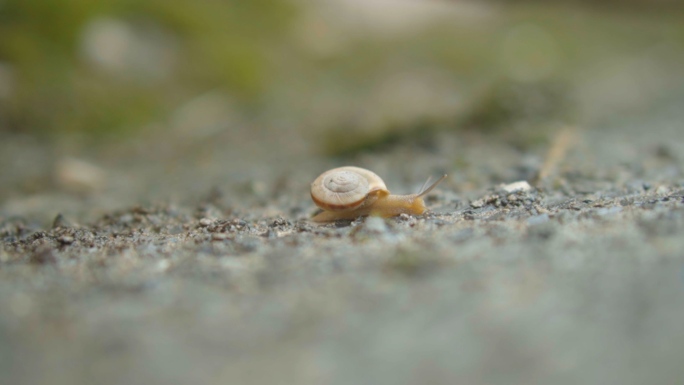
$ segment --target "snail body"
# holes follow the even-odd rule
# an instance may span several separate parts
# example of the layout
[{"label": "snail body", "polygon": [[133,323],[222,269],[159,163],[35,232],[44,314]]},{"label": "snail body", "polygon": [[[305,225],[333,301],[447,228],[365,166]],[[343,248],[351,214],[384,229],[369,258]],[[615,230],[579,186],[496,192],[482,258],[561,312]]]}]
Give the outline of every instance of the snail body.
[{"label": "snail body", "polygon": [[371,171],[362,168],[348,166],[329,170],[320,175],[311,185],[311,196],[315,204],[324,211],[313,217],[313,221],[320,222],[328,222],[343,219],[353,219],[363,216],[393,217],[401,214],[422,215],[426,210],[423,198],[447,176],[445,175],[431,185],[427,186],[429,180],[417,194],[399,195],[391,194],[380,177]]}]

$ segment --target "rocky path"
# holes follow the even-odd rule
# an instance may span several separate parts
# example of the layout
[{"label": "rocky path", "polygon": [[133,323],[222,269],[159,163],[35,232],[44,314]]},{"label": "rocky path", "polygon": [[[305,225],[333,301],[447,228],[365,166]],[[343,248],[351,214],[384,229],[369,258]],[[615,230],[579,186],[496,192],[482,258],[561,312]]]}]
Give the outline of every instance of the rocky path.
[{"label": "rocky path", "polygon": [[[219,191],[183,201],[154,203],[154,196],[131,207],[111,209],[94,204],[64,205],[52,224],[34,220],[8,201],[0,212],[0,383],[105,384],[231,383],[236,384],[451,384],[570,383],[672,384],[684,377],[684,211],[684,116],[675,103],[642,118],[626,117],[597,129],[574,129],[574,143],[565,145],[562,137],[553,143],[559,150],[532,154],[514,150],[484,137],[459,144],[470,165],[458,171],[429,153],[415,156],[414,167],[398,168],[387,165],[406,158],[401,149],[358,160],[388,172],[391,182],[412,181],[422,172],[449,171],[453,176],[427,200],[431,212],[421,217],[404,216],[387,220],[372,218],[320,226],[306,220],[315,211],[306,196],[307,181],[321,171],[317,164],[292,174],[296,183],[285,183],[266,174],[265,185],[250,185],[243,195],[259,193],[257,198],[236,204],[236,189],[222,195]],[[533,188],[514,191],[491,181],[529,179]],[[546,169],[551,174],[537,183],[527,177]],[[267,194],[274,185],[283,188],[278,197]],[[465,181],[463,175],[476,176],[475,183]],[[437,150],[447,153],[447,140]]]}]

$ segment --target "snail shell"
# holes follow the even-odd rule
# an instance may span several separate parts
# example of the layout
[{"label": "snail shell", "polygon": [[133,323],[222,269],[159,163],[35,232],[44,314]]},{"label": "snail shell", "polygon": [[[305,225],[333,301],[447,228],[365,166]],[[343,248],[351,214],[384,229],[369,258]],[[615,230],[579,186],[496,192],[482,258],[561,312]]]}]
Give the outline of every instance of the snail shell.
[{"label": "snail shell", "polygon": [[386,185],[378,175],[368,170],[357,167],[348,166],[329,170],[320,175],[311,185],[311,195],[314,202],[319,208],[328,211],[347,211],[356,209],[368,204],[377,197],[382,196],[389,195]]}]

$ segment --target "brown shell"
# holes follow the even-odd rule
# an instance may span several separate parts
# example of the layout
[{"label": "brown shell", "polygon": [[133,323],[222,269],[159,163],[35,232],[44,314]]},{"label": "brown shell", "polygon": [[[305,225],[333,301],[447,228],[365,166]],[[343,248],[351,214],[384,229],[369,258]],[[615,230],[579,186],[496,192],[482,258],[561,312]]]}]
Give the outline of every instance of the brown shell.
[{"label": "brown shell", "polygon": [[374,193],[390,194],[386,186],[380,177],[371,171],[357,167],[348,166],[329,170],[320,175],[311,185],[311,195],[314,202],[317,206],[324,210],[331,211],[340,211],[353,210],[362,206],[365,202],[369,194]]}]

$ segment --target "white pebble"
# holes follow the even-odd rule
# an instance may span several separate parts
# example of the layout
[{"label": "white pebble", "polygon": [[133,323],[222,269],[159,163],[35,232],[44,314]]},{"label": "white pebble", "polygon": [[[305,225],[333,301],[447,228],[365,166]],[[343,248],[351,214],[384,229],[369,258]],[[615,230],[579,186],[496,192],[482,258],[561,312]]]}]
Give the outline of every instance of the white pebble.
[{"label": "white pebble", "polygon": [[502,189],[507,192],[510,193],[521,191],[525,192],[531,190],[532,188],[528,182],[526,181],[518,181],[505,185],[501,186]]},{"label": "white pebble", "polygon": [[80,193],[98,191],[103,189],[106,183],[107,177],[105,171],[99,167],[82,160],[70,158],[65,158],[58,161],[55,166],[54,175],[56,183],[62,188],[71,192],[75,192]]}]

